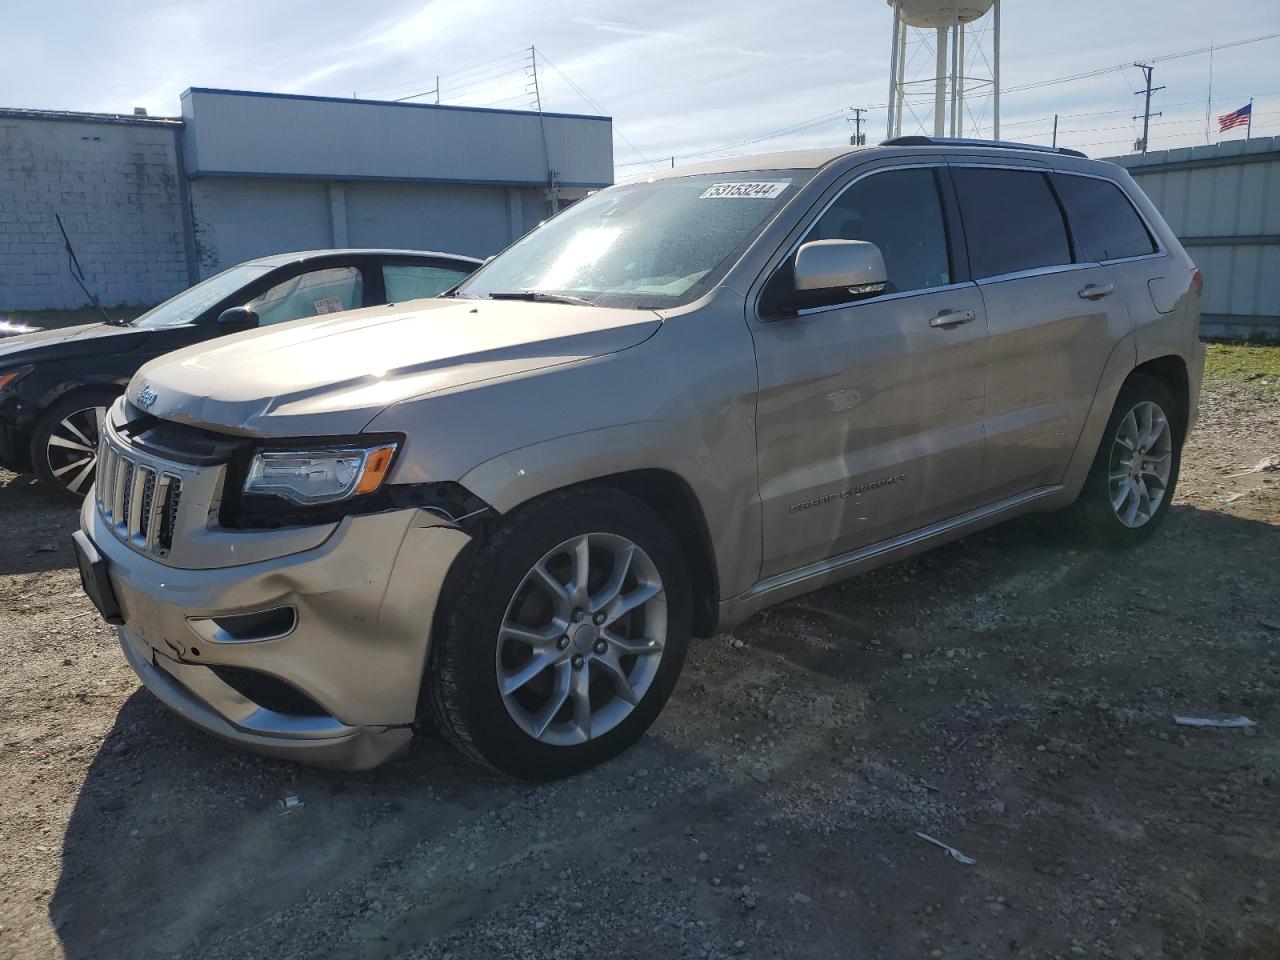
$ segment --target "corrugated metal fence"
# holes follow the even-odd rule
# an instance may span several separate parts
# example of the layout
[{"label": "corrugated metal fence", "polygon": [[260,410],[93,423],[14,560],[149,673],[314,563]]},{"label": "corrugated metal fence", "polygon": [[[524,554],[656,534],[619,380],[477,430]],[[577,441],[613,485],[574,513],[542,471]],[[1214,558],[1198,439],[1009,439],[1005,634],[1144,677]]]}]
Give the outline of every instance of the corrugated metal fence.
[{"label": "corrugated metal fence", "polygon": [[1280,137],[1267,137],[1108,159],[1126,167],[1162,213],[1206,278],[1202,332],[1207,336],[1280,338]]}]

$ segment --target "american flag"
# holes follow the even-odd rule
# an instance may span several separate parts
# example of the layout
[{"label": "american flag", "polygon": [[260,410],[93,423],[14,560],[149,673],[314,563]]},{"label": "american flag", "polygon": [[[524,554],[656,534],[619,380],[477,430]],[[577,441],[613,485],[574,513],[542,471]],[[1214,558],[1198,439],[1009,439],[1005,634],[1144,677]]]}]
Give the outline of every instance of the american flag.
[{"label": "american flag", "polygon": [[1241,125],[1249,125],[1251,117],[1252,102],[1230,113],[1219,116],[1218,120],[1220,125],[1220,133]]}]

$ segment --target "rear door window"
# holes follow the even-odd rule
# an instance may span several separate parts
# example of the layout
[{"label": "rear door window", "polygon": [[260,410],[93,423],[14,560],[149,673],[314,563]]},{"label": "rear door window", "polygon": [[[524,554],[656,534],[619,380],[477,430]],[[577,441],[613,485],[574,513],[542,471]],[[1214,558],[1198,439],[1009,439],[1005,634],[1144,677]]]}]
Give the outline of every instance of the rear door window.
[{"label": "rear door window", "polygon": [[1082,259],[1092,261],[1106,261],[1147,255],[1157,251],[1154,241],[1130,200],[1116,184],[1106,180],[1082,176],[1054,174],[1054,183],[1081,248]]},{"label": "rear door window", "polygon": [[341,266],[306,272],[277,284],[247,304],[259,316],[259,326],[266,326],[318,315],[354,309],[363,306],[362,273],[356,266]]},{"label": "rear door window", "polygon": [[890,171],[874,174],[854,183],[840,195],[804,238],[804,242],[828,239],[860,240],[876,243],[884,258],[891,292],[923,290],[952,283],[943,211],[933,168],[921,168]]},{"label": "rear door window", "polygon": [[1061,210],[1045,175],[1041,172],[986,168],[955,167],[952,172],[962,216],[973,276],[977,279],[1072,263],[1071,248]]},{"label": "rear door window", "polygon": [[399,303],[417,299],[437,297],[455,285],[469,274],[466,270],[439,266],[408,264],[386,264],[382,267],[387,303]]}]

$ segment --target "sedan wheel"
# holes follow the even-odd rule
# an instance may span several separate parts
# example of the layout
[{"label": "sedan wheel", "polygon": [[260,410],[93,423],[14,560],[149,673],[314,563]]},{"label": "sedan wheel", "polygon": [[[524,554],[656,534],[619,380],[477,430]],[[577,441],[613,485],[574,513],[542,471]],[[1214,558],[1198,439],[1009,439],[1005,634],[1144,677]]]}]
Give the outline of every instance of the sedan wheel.
[{"label": "sedan wheel", "polygon": [[87,406],[68,413],[55,424],[45,444],[45,457],[50,474],[67,493],[76,497],[83,497],[92,483],[97,462],[102,423],[106,413],[106,406]]}]

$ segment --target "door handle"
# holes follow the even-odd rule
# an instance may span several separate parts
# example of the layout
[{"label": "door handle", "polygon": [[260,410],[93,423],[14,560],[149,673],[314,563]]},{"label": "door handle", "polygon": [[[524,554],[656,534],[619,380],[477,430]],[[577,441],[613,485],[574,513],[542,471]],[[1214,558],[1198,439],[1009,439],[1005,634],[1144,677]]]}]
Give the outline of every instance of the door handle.
[{"label": "door handle", "polygon": [[929,321],[930,326],[936,328],[948,328],[971,322],[976,319],[976,312],[972,310],[953,311],[948,309],[942,311]]},{"label": "door handle", "polygon": [[1078,294],[1080,298],[1093,301],[1101,299],[1110,295],[1114,292],[1115,288],[1113,283],[1106,283],[1098,284],[1090,283],[1080,290]]}]

